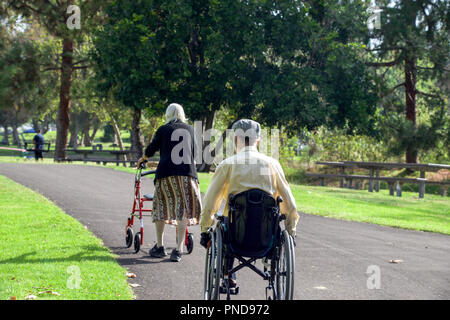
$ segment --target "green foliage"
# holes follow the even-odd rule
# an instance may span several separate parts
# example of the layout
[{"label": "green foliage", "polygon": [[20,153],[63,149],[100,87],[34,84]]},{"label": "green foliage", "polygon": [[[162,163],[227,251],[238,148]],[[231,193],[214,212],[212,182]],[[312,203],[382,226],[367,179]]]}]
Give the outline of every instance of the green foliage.
[{"label": "green foliage", "polygon": [[289,1],[287,2],[267,2],[264,34],[269,46],[266,54],[270,63],[262,74],[263,81],[258,85],[256,96],[261,97],[262,103],[257,109],[261,119],[268,125],[284,126],[292,133],[299,133],[302,128],[313,129],[325,124],[332,127],[342,127],[347,123],[349,128],[356,132],[370,133],[373,128],[374,105],[377,101],[376,93],[370,76],[358,49],[361,45],[359,37],[364,26],[364,7],[361,3],[352,1],[319,1],[307,2]]},{"label": "green foliage", "polygon": [[325,127],[321,127],[312,134],[306,132],[306,141],[308,141],[308,148],[303,151],[304,156],[309,160],[313,159],[317,161],[376,161],[380,162],[387,161],[387,154],[385,145],[375,138],[363,135],[352,134],[348,134],[348,128],[338,129],[328,129]]},{"label": "green foliage", "polygon": [[37,96],[39,92],[39,76],[38,51],[34,43],[19,33],[17,36],[8,36],[7,45],[0,49],[0,123],[7,124],[17,127],[28,120],[30,113],[36,102],[33,98]]},{"label": "green foliage", "polygon": [[101,142],[113,142],[114,140],[114,131],[113,127],[109,124],[108,124],[104,126],[104,135],[100,139]]}]

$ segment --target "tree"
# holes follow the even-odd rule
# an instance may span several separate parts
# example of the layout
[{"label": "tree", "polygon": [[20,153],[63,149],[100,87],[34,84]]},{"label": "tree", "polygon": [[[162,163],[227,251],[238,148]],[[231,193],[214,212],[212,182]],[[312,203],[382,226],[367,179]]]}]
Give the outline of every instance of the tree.
[{"label": "tree", "polygon": [[[417,163],[420,150],[425,151],[435,146],[439,139],[445,139],[445,125],[448,115],[446,108],[448,104],[448,88],[439,88],[437,82],[444,77],[444,73],[448,71],[450,47],[448,34],[450,27],[448,16],[450,6],[449,2],[432,0],[403,0],[393,1],[384,0],[378,1],[381,11],[381,23],[379,29],[374,29],[370,35],[371,39],[369,51],[373,58],[367,65],[380,69],[384,102],[384,112],[387,118],[383,126],[388,128],[389,137],[394,137],[394,148],[398,152],[405,152],[405,160],[409,163]],[[418,108],[420,100],[431,115],[428,122],[419,123],[420,114]],[[404,120],[396,115],[388,114],[387,109],[395,109],[400,104],[403,108]],[[389,89],[384,84],[388,77],[398,80]],[[403,95],[404,103],[399,103],[398,96]]]},{"label": "tree", "polygon": [[[141,109],[151,106],[154,111],[161,113],[169,102],[178,101],[183,105],[189,118],[193,120],[202,120],[204,131],[212,128],[216,111],[225,106],[229,106],[249,97],[231,93],[246,76],[247,69],[253,69],[254,55],[247,50],[257,42],[251,38],[258,36],[257,27],[253,19],[253,2],[231,1],[227,3],[209,0],[176,2],[172,1],[143,1],[116,1],[106,8],[109,19],[107,24],[99,30],[94,42],[96,47],[95,55],[99,68],[99,79],[106,91],[111,90],[117,100],[135,109],[133,143],[138,150],[143,149],[137,135]],[[259,56],[263,58],[263,50],[255,50]]]},{"label": "tree", "polygon": [[13,144],[22,145],[18,131],[18,127],[30,119],[30,112],[34,104],[33,98],[34,94],[37,90],[39,78],[38,52],[34,43],[25,37],[22,33],[18,33],[7,40],[6,45],[0,49],[0,112],[2,113],[1,120],[5,130],[5,143],[9,143],[7,135],[8,125],[12,126],[13,132]]},{"label": "tree", "polygon": [[[47,30],[49,34],[60,40],[62,44],[61,55],[61,60],[57,61],[50,65],[46,66],[45,71],[52,70],[60,71],[59,106],[57,120],[57,136],[54,159],[64,159],[66,156],[65,148],[66,148],[70,119],[71,91],[73,79],[72,74],[74,70],[86,68],[87,66],[82,64],[88,61],[83,57],[77,57],[77,45],[85,40],[85,36],[91,32],[92,26],[97,24],[101,21],[102,17],[99,13],[102,5],[106,1],[94,0],[65,0],[61,1],[49,0],[6,0],[1,3],[4,10],[9,9],[20,14],[25,18],[30,18],[34,19]],[[72,17],[74,11],[67,10],[73,5],[77,5],[80,10],[83,14],[82,28],[70,30],[67,24],[68,19]]]},{"label": "tree", "polygon": [[299,134],[303,129],[314,130],[322,125],[342,128],[346,126],[350,132],[369,133],[373,131],[375,106],[377,99],[374,85],[368,68],[364,66],[364,62],[359,49],[365,25],[363,4],[353,1],[300,1],[293,0],[280,2],[267,1],[263,8],[262,19],[264,39],[267,48],[265,54],[268,61],[260,70],[260,78],[253,91],[254,103],[260,103],[256,110],[259,119],[267,125],[282,127],[291,134]]}]

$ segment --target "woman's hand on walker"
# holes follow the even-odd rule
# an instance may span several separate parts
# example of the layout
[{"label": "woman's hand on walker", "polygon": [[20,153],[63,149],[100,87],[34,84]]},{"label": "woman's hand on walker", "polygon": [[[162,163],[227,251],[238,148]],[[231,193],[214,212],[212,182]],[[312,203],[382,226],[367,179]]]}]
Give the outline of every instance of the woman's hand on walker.
[{"label": "woman's hand on walker", "polygon": [[147,159],[143,157],[138,160],[136,168],[138,169],[141,168],[142,162],[143,164],[146,160],[147,162]]}]

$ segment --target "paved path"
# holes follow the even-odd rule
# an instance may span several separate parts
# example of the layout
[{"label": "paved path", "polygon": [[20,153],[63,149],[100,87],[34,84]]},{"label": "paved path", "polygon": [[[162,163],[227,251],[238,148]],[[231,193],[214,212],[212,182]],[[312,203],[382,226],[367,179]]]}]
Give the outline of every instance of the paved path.
[{"label": "paved path", "polygon": [[[301,214],[300,222],[297,228],[295,299],[450,299],[450,237],[445,235],[412,231]],[[201,299],[203,287],[204,249],[198,244],[200,228],[196,226],[191,229],[195,236],[195,247],[192,255],[183,255],[181,263],[174,263],[166,259],[149,258],[148,251],[155,241],[154,228],[149,217],[145,222],[145,242],[140,254],[133,254],[131,249],[124,248],[124,226],[131,207],[134,175],[101,167],[74,165],[14,164],[1,163],[0,173],[42,194],[85,225],[118,255],[118,262],[138,276],[129,282],[141,284],[134,290],[138,299]],[[237,299],[264,299],[265,282],[250,271],[244,270],[237,274],[241,292]],[[373,264],[380,268],[380,289],[367,290],[367,268]],[[175,245],[175,229],[169,225],[164,236],[169,253]],[[153,182],[145,178],[143,187],[145,192],[153,192]],[[404,260],[399,264],[388,263],[392,259]]]}]

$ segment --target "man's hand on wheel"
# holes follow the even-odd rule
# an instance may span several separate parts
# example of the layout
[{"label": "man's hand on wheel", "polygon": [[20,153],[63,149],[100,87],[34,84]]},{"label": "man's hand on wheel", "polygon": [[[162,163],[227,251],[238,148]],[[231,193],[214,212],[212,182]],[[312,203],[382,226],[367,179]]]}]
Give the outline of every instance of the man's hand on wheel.
[{"label": "man's hand on wheel", "polygon": [[209,232],[202,232],[201,235],[200,243],[204,248],[208,249],[211,245],[211,237]]}]

